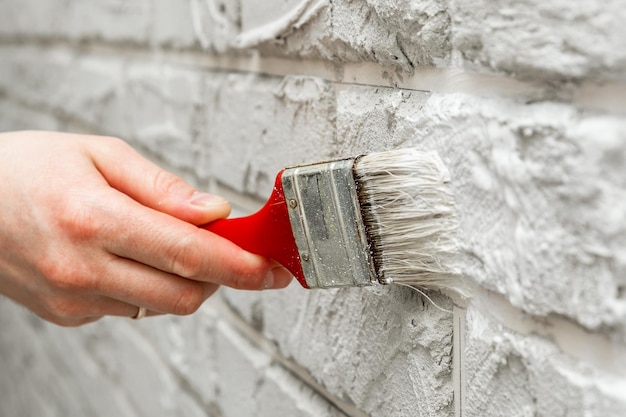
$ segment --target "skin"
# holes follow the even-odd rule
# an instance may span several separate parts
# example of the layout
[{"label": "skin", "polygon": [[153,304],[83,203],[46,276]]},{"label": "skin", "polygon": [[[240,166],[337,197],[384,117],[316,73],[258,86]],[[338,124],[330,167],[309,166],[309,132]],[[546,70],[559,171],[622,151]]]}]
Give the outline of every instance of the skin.
[{"label": "skin", "polygon": [[238,289],[254,290],[286,287],[291,280],[291,274],[272,260],[247,252],[230,242],[196,226],[226,217],[230,212],[230,204],[220,197],[199,192],[176,176],[161,169],[141,156],[126,143],[116,138],[46,132],[16,132],[0,134],[0,219],[0,292],[29,309],[44,319],[63,326],[76,326],[95,321],[104,316],[135,316],[140,305],[146,307],[149,315],[163,314],[190,315],[222,285]]}]

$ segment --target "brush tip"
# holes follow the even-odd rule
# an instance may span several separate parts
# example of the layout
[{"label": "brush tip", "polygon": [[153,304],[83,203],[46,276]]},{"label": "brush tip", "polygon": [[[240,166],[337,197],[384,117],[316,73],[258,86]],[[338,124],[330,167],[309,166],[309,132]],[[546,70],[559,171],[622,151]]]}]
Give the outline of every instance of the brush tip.
[{"label": "brush tip", "polygon": [[454,261],[458,246],[456,236],[458,221],[449,171],[437,153],[433,151],[426,152],[415,149],[399,149],[362,156],[357,159],[354,169],[363,220],[370,244],[374,264],[380,283],[399,283],[437,289],[450,289],[463,293]]}]

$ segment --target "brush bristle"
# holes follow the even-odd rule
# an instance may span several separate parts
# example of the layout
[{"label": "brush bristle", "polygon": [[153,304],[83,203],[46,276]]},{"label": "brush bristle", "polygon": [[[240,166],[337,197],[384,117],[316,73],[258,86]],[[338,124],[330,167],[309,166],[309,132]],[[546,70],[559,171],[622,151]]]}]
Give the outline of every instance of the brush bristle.
[{"label": "brush bristle", "polygon": [[361,156],[354,167],[363,219],[368,235],[379,281],[386,283],[392,282],[437,289],[460,289],[459,277],[453,267],[453,260],[457,251],[456,235],[457,219],[448,171],[436,152],[424,152],[413,149],[402,149]]}]

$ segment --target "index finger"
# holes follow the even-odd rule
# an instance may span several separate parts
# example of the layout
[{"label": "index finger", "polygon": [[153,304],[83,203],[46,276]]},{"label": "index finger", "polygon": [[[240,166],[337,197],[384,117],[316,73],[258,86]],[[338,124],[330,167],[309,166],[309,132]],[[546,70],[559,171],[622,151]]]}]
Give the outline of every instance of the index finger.
[{"label": "index finger", "polygon": [[228,286],[233,288],[255,290],[269,288],[280,288],[285,286],[291,281],[291,274],[274,261],[246,251],[224,238],[168,215],[141,205],[129,198],[121,197],[122,207],[116,208],[116,212],[126,213],[124,220],[106,229],[103,236],[105,249],[118,256],[134,260],[166,272],[190,279]]}]

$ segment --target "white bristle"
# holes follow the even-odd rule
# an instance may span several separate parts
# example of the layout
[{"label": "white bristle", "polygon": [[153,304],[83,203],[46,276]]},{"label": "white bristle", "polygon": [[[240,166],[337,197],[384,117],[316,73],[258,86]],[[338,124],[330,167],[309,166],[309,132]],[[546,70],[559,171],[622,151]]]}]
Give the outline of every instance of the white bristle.
[{"label": "white bristle", "polygon": [[360,157],[355,164],[355,176],[358,183],[362,215],[369,237],[375,262],[381,282],[392,282],[438,289],[460,289],[460,280],[453,267],[453,259],[457,250],[456,237],[457,219],[448,171],[436,152],[424,152],[413,149],[403,149],[370,154]]}]

